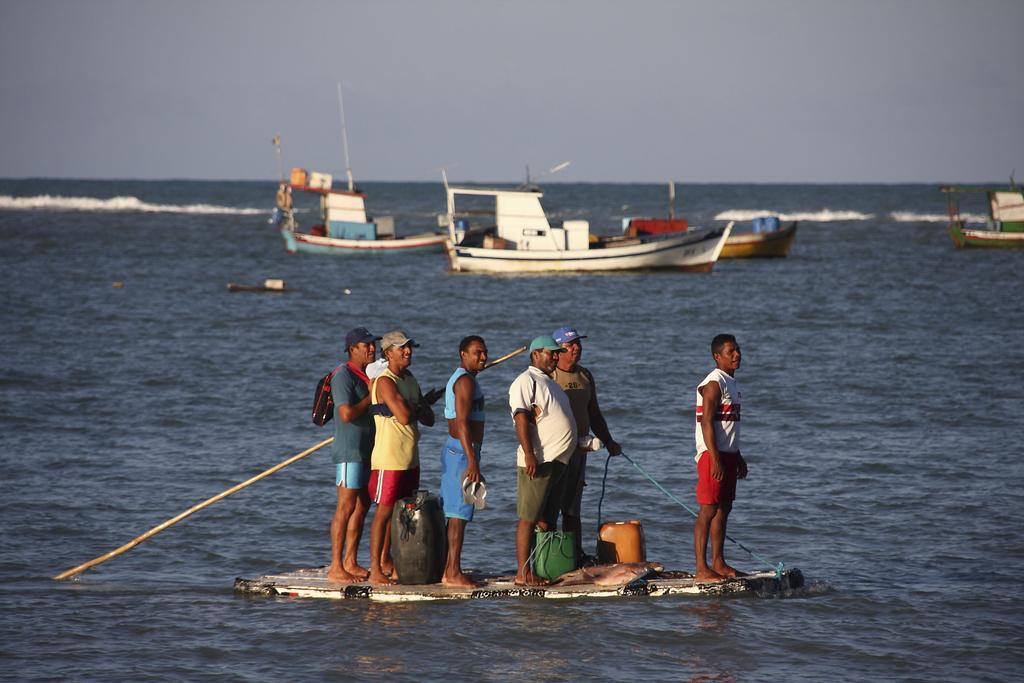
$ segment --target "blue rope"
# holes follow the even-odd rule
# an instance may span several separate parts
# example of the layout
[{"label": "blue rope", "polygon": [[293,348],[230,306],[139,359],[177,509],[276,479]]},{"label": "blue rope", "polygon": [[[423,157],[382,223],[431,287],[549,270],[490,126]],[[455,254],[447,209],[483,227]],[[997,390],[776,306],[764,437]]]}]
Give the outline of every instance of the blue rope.
[{"label": "blue rope", "polygon": [[[629,462],[642,474],[673,501],[688,511],[694,518],[698,518],[698,514],[665,488],[625,453],[619,453]],[[775,570],[777,578],[780,578],[784,570],[784,563],[780,561],[777,565],[763,558],[727,534],[726,535],[727,539],[742,549],[761,562]],[[610,454],[606,462],[605,477],[607,477],[608,464],[612,456]],[[604,481],[602,484],[602,501],[604,493]],[[600,501],[598,516],[600,521]]]}]

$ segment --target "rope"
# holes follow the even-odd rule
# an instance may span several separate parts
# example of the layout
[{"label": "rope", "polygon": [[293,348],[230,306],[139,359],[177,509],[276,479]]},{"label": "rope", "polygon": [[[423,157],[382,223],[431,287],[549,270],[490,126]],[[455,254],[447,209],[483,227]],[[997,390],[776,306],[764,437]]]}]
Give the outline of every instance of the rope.
[{"label": "rope", "polygon": [[[553,534],[547,532],[542,538],[540,542],[534,544],[534,548],[530,553],[520,569],[523,573],[531,564],[537,552],[550,543],[553,537]],[[534,531],[534,536],[536,533],[536,528]]]},{"label": "rope", "polygon": [[609,453],[608,458],[607,456],[602,481],[602,487],[598,505],[598,525],[599,542],[600,540],[600,532],[602,521],[602,517],[601,510],[606,488],[606,481],[607,479],[610,461],[613,456]]},{"label": "rope", "polygon": [[[688,511],[694,518],[698,518],[698,514],[665,488],[632,459],[624,453],[619,454],[629,462],[643,475],[660,490],[668,496],[673,501]],[[775,564],[766,560],[727,534],[725,535],[727,539],[767,566],[775,570],[776,576],[780,578],[784,570],[784,563],[780,561],[779,563]],[[605,479],[607,477],[608,465],[612,456],[610,454],[606,460],[605,475]],[[602,501],[604,494],[604,480],[602,483]],[[600,501],[598,517],[600,521]]]}]

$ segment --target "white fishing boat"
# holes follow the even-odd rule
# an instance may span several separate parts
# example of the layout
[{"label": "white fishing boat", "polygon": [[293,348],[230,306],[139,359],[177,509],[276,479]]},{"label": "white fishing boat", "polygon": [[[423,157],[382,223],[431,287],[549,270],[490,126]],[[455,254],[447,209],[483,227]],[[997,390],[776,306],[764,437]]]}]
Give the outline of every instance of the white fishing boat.
[{"label": "white fishing boat", "polygon": [[732,229],[732,222],[723,227],[637,236],[599,236],[591,234],[588,220],[570,220],[557,227],[550,225],[540,201],[543,193],[539,188],[505,189],[450,185],[445,181],[450,242],[446,245],[451,270],[456,272],[517,273],[666,269],[707,272],[713,268]]}]

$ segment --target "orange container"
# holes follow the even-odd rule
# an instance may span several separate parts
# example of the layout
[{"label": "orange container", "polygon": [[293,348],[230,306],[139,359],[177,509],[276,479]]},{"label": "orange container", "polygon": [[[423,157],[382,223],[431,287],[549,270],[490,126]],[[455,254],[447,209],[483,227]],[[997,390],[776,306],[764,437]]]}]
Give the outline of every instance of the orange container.
[{"label": "orange container", "polygon": [[291,170],[290,184],[294,186],[305,187],[308,181],[308,174],[306,170],[302,168],[296,167]]},{"label": "orange container", "polygon": [[634,562],[646,562],[646,552],[642,524],[639,519],[619,522],[608,522],[601,525],[599,532],[598,552],[599,560],[603,563]]}]

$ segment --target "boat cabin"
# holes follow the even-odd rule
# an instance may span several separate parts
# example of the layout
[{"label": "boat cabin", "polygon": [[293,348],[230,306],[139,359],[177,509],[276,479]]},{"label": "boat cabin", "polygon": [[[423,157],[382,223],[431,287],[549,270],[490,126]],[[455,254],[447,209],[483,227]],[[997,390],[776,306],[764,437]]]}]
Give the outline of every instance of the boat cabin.
[{"label": "boat cabin", "polygon": [[373,218],[367,216],[365,208],[365,194],[355,191],[349,191],[309,185],[302,186],[292,185],[294,189],[319,195],[322,230],[325,236],[338,239],[363,240],[395,239],[393,218],[389,216]]},{"label": "boat cabin", "polygon": [[961,186],[945,186],[940,189],[948,195],[949,205],[949,214],[952,221],[961,226],[965,223],[960,210],[960,197],[965,194],[986,195],[989,218],[984,229],[997,232],[1024,232],[1024,191],[1014,186],[1007,188],[973,187]]},{"label": "boat cabin", "polygon": [[586,251],[590,245],[589,221],[584,220],[570,220],[557,227],[550,224],[540,202],[543,192],[536,189],[518,190],[463,186],[446,186],[449,231],[452,242],[457,245],[526,251]]}]

